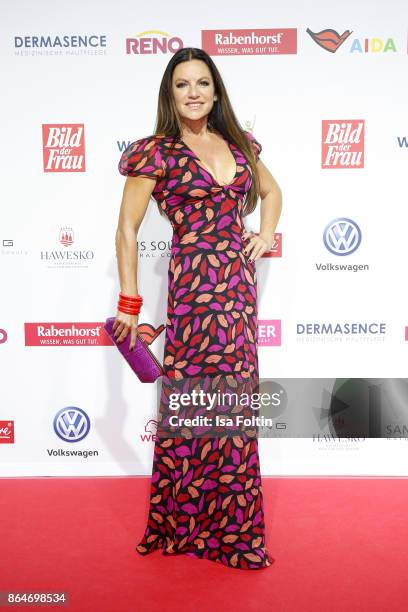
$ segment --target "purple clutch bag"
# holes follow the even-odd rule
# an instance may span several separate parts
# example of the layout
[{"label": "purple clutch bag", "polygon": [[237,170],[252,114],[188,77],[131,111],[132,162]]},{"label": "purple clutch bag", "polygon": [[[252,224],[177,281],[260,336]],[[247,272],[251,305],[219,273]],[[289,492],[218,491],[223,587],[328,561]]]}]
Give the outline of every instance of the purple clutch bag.
[{"label": "purple clutch bag", "polygon": [[131,334],[130,331],[122,342],[118,342],[114,335],[113,325],[115,321],[116,317],[111,317],[106,319],[104,329],[137,376],[142,383],[153,382],[159,377],[163,375],[163,367],[149,348],[147,344],[138,333],[137,335],[135,345],[132,351],[130,347]]}]

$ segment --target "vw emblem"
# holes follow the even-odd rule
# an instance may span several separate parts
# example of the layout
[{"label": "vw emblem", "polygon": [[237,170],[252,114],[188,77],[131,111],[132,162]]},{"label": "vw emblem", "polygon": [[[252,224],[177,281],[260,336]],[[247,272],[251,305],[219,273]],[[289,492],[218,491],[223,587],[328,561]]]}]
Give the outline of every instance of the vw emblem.
[{"label": "vw emblem", "polygon": [[358,248],[361,242],[361,231],[358,225],[350,219],[346,218],[339,218],[330,222],[326,227],[323,234],[323,240],[326,247],[329,251],[335,255],[342,256],[351,254]]},{"label": "vw emblem", "polygon": [[87,414],[81,409],[77,407],[71,406],[61,409],[55,416],[53,424],[54,426],[54,430],[58,437],[67,442],[76,442],[80,441],[86,437],[90,430],[90,420]]}]

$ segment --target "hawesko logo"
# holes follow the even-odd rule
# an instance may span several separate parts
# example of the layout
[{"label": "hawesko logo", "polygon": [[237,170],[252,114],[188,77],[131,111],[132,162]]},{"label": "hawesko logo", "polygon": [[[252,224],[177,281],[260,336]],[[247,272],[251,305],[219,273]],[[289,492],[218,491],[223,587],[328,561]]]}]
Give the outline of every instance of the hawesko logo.
[{"label": "hawesko logo", "polygon": [[351,168],[364,168],[364,139],[365,129],[364,120],[322,120],[322,169],[334,168],[338,169]]},{"label": "hawesko logo", "polygon": [[148,30],[136,35],[136,38],[126,38],[126,54],[158,54],[159,52],[163,54],[171,53],[175,53],[184,46],[182,39],[176,36],[171,36],[169,33],[157,30]]},{"label": "hawesko logo", "polygon": [[85,147],[84,124],[45,124],[42,126],[43,146],[43,156],[44,172],[85,172]]},{"label": "hawesko logo", "polygon": [[212,30],[203,30],[201,47],[210,55],[254,55],[297,54],[297,28],[278,28],[280,29],[264,28],[266,29]]},{"label": "hawesko logo", "polygon": [[74,240],[73,229],[70,227],[61,227],[60,232],[59,239],[60,243],[67,247],[71,246],[73,244]]},{"label": "hawesko logo", "polygon": [[81,323],[55,322],[51,323],[47,322],[28,322],[24,324],[26,346],[109,346],[113,344],[103,327],[103,323]]},{"label": "hawesko logo", "polygon": [[72,406],[70,406],[60,410],[55,416],[53,424],[55,433],[58,437],[66,442],[78,442],[84,439],[88,434],[90,430],[90,420],[85,411],[80,408]]},{"label": "hawesko logo", "polygon": [[348,218],[339,218],[330,222],[326,227],[323,233],[323,241],[325,246],[332,254],[340,256],[350,255],[352,253],[358,248],[361,242],[361,231],[356,222]]},{"label": "hawesko logo", "polygon": [[0,328],[0,344],[2,344],[6,342],[8,338],[7,330]]},{"label": "hawesko logo", "polygon": [[91,249],[87,248],[82,248],[80,243],[76,249],[69,248],[74,242],[74,232],[72,227],[64,226],[59,229],[58,238],[58,242],[64,246],[64,249],[40,250],[40,259],[50,268],[57,268],[61,269],[72,268],[87,268],[93,260],[95,256],[95,252]]},{"label": "hawesko logo", "polygon": [[0,444],[14,443],[14,421],[8,420],[10,421],[2,420],[0,422]]},{"label": "hawesko logo", "polygon": [[281,346],[281,320],[258,320],[258,346]]},{"label": "hawesko logo", "polygon": [[153,419],[150,419],[146,424],[144,428],[145,433],[144,434],[140,434],[141,441],[144,442],[154,442],[159,440],[159,439],[157,435],[157,428],[158,424],[157,420]]}]

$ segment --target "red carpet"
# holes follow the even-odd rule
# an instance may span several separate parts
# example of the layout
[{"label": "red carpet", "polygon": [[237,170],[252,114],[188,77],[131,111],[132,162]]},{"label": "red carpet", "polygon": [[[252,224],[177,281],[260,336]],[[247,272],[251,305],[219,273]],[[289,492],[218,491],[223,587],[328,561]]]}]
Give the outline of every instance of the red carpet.
[{"label": "red carpet", "polygon": [[125,477],[121,478],[34,478],[0,479],[1,492],[0,501],[1,516],[0,537],[1,550],[0,591],[67,591],[70,597],[70,606],[14,607],[9,610],[28,610],[37,609],[102,612],[167,611],[233,611],[272,610],[277,612],[330,611],[402,611],[407,609],[408,587],[408,523],[407,518],[408,488],[406,479],[322,478],[263,478],[268,549],[275,561],[271,567],[255,571],[232,569],[213,562],[184,556],[164,557],[159,550],[144,558],[133,549],[144,530],[149,490],[149,478]]}]

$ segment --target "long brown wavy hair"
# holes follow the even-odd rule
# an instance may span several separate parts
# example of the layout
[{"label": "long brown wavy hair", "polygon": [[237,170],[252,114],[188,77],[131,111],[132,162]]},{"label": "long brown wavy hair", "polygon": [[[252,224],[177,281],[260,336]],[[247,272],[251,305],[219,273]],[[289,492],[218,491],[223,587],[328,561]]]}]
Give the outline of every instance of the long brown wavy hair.
[{"label": "long brown wavy hair", "polygon": [[[252,145],[246,136],[235,115],[224,84],[218,69],[209,55],[200,48],[188,47],[179,50],[173,55],[168,64],[163,75],[159,91],[157,115],[154,135],[172,137],[176,140],[181,137],[181,126],[172,91],[172,77],[175,68],[179,63],[196,59],[201,60],[206,63],[211,73],[217,98],[214,103],[207,119],[208,128],[216,131],[239,148],[246,158],[252,170],[253,181],[244,201],[243,207],[244,215],[251,213],[256,207],[260,191],[259,174],[256,165],[256,160]],[[160,214],[165,215],[164,211],[159,207]]]}]

